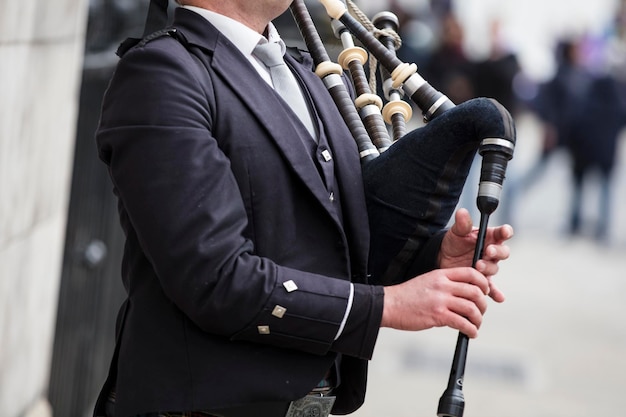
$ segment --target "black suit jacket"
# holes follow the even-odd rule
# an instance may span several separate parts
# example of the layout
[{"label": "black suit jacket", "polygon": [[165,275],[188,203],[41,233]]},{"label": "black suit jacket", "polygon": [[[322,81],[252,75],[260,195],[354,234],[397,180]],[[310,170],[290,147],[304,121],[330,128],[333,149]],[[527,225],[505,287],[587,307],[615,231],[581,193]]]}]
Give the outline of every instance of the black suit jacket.
[{"label": "black suit jacket", "polygon": [[[366,284],[369,234],[357,148],[320,79],[311,72],[311,62],[286,57],[309,92],[329,147],[307,144],[304,127],[292,121],[287,109],[234,46],[203,18],[185,9],[176,9],[174,24],[181,39],[167,35],[138,46],[123,55],[105,97],[97,140],[100,158],[107,164],[118,199],[121,223],[127,237],[122,272],[128,296],[118,319],[117,359],[112,362],[110,383],[117,385],[117,417],[159,410],[208,410],[270,400],[290,401],[306,394],[323,376],[341,352],[341,382],[334,413],[350,413],[364,401],[366,361],[372,354],[382,312],[382,288]],[[355,283],[354,304],[341,338],[334,341],[347,306],[350,280]],[[322,175],[324,164],[333,164],[334,180],[328,183]],[[330,162],[322,158],[324,149],[332,154]]]}]

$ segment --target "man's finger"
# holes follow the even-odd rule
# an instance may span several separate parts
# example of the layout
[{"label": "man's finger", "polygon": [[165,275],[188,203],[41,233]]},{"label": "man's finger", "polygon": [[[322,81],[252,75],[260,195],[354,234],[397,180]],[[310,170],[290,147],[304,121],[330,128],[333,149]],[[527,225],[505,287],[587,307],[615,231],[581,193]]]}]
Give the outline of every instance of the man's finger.
[{"label": "man's finger", "polygon": [[473,227],[473,223],[471,217],[469,213],[466,209],[462,208],[455,213],[455,222],[451,229],[454,234],[458,236],[465,236],[472,232]]}]

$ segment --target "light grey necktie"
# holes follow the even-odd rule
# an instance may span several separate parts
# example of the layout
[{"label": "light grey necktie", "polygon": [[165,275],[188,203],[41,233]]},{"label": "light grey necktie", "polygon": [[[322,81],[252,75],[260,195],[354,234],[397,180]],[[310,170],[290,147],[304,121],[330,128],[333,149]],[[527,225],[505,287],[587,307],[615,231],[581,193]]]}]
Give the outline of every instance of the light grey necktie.
[{"label": "light grey necktie", "polygon": [[268,67],[274,88],[299,118],[305,126],[313,138],[316,138],[316,134],[310,114],[302,92],[293,74],[284,61],[280,44],[273,42],[259,43],[252,53]]}]

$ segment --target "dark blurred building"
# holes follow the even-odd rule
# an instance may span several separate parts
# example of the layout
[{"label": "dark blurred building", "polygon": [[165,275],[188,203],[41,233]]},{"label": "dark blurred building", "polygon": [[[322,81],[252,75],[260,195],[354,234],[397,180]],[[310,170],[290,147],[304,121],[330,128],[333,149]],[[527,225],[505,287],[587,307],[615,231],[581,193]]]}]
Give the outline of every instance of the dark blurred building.
[{"label": "dark blurred building", "polygon": [[114,346],[114,323],[118,309],[124,297],[120,276],[120,269],[123,238],[117,215],[116,203],[105,167],[97,157],[94,136],[99,117],[101,100],[117,61],[115,51],[122,40],[129,36],[139,36],[142,32],[149,0],[91,0],[89,10],[76,133],[74,160],[57,317],[48,395],[55,416],[80,416],[89,415],[106,374]]}]

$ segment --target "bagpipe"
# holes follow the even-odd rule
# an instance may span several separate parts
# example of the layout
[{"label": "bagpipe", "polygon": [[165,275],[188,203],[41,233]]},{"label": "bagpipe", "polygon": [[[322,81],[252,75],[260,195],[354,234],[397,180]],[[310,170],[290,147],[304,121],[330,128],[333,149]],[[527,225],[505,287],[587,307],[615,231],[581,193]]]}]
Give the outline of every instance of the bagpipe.
[{"label": "bagpipe", "polygon": [[[290,6],[291,13],[313,60],[315,72],[323,82],[354,139],[360,156],[366,193],[371,189],[368,211],[373,236],[383,236],[391,229],[407,229],[406,225],[416,223],[414,229],[406,237],[407,243],[396,256],[382,257],[371,267],[384,283],[393,283],[394,276],[410,277],[412,273],[410,262],[411,255],[436,231],[445,227],[454,209],[476,152],[483,158],[476,202],[480,215],[478,234],[472,266],[482,257],[489,217],[498,207],[508,162],[513,156],[516,138],[512,116],[497,101],[485,98],[472,99],[457,106],[446,96],[434,88],[418,73],[416,64],[402,62],[394,53],[401,41],[397,35],[398,19],[390,12],[381,12],[370,21],[351,0],[319,0],[326,10],[335,36],[340,39],[343,49],[336,62],[332,62],[304,1],[294,0]],[[463,384],[469,337],[459,332],[447,387],[439,400],[438,417],[462,417],[464,409]],[[429,205],[409,219],[409,223],[396,220],[414,209],[414,202],[409,196],[423,191],[419,187],[406,192],[386,193],[386,182],[412,184],[405,171],[396,167],[418,165],[434,173],[433,187],[426,192]],[[168,0],[151,0],[143,37],[166,27]],[[405,101],[406,96],[423,112],[424,125],[407,133],[407,123],[411,117],[413,106]],[[378,89],[373,80],[378,70],[386,103],[375,93]],[[382,237],[376,245],[372,245],[371,252],[390,250]],[[355,100],[344,82],[345,74],[350,74]],[[369,80],[364,66],[370,63]],[[365,47],[356,46],[355,40]]]},{"label": "bagpipe", "polygon": [[[355,139],[361,157],[366,185],[370,170],[374,172],[371,176],[386,175],[386,167],[375,167],[378,160],[396,147],[401,148],[406,132],[406,123],[412,115],[412,107],[403,98],[408,96],[423,113],[425,125],[412,134],[411,141],[440,142],[434,146],[447,146],[451,149],[464,147],[469,142],[478,143],[478,153],[483,157],[476,203],[481,216],[472,267],[482,257],[489,217],[498,206],[508,162],[513,156],[516,138],[514,124],[510,113],[494,100],[482,99],[470,100],[460,109],[446,96],[434,88],[418,74],[416,64],[403,63],[396,55],[398,20],[391,12],[381,12],[369,21],[351,0],[320,0],[331,20],[333,32],[344,47],[335,64],[331,61],[303,0],[293,0],[290,9],[314,62],[316,74],[322,79]],[[463,384],[469,337],[459,332],[447,387],[440,399],[437,413],[439,417],[462,417],[464,409]],[[368,52],[378,63],[387,104],[383,105],[382,100],[368,83],[364,68],[369,59]],[[356,99],[352,101],[340,77],[344,71],[349,73],[353,83]],[[430,123],[445,116],[446,120],[429,129]],[[355,38],[365,49],[355,45]],[[375,67],[370,64],[370,77]]]}]

